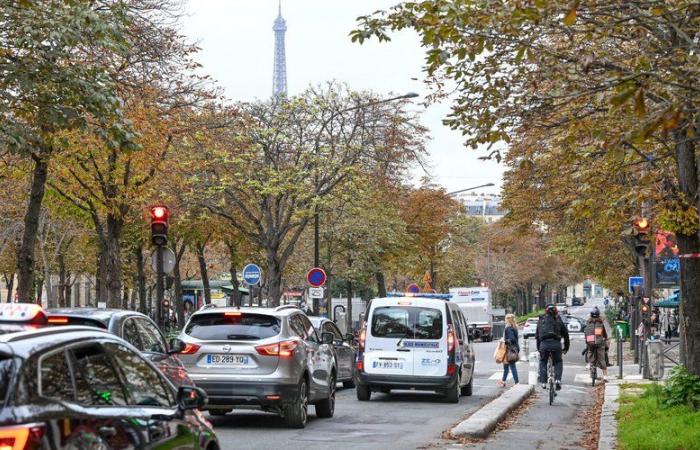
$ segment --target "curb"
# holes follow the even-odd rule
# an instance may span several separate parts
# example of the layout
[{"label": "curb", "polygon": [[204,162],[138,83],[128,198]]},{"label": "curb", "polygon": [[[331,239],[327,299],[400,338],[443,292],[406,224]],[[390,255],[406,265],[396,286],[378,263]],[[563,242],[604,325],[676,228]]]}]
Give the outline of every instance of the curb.
[{"label": "curb", "polygon": [[605,386],[604,399],[600,417],[598,450],[613,450],[617,448],[617,423],[616,414],[619,408],[619,404],[618,399],[620,390],[618,384],[608,384]]},{"label": "curb", "polygon": [[486,438],[502,419],[511,411],[517,407],[534,392],[535,388],[533,385],[518,384],[505,391],[502,395],[485,405],[469,417],[451,429],[451,433],[456,436],[475,438]]}]

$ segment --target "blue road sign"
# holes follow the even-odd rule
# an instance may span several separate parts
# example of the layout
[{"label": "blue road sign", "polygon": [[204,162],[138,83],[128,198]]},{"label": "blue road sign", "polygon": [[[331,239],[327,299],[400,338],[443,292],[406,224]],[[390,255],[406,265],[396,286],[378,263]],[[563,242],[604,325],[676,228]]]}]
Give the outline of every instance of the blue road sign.
[{"label": "blue road sign", "polygon": [[243,279],[247,285],[257,285],[260,283],[262,275],[262,271],[260,267],[255,264],[247,264],[243,269]]},{"label": "blue road sign", "polygon": [[644,277],[638,276],[636,277],[629,277],[628,286],[630,294],[631,293],[633,293],[635,287],[640,287],[641,289],[644,285]]}]

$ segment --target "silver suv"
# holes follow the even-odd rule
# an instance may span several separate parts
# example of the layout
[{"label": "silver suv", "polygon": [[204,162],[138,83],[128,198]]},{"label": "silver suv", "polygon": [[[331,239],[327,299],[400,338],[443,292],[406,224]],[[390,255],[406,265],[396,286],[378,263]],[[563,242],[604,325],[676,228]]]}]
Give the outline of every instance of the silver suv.
[{"label": "silver suv", "polygon": [[329,418],[334,415],[337,372],[332,346],[333,334],[323,332],[321,340],[307,316],[296,307],[282,306],[277,308],[208,308],[199,310],[191,316],[179,338],[183,341],[180,356],[191,379],[208,394],[209,402],[207,408],[212,415],[223,415],[234,409],[259,409],[281,415],[289,427],[302,428],[306,425],[308,404],[314,404],[317,417]]}]

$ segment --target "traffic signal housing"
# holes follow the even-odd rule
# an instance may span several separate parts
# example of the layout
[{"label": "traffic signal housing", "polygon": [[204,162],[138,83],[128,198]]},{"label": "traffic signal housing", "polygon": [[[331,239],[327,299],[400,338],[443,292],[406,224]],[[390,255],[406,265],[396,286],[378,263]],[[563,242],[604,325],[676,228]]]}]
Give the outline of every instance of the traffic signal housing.
[{"label": "traffic signal housing", "polygon": [[151,224],[151,240],[154,245],[158,246],[162,246],[166,245],[167,241],[169,211],[167,207],[163,205],[155,205],[150,208]]},{"label": "traffic signal housing", "polygon": [[649,220],[643,217],[638,217],[633,220],[634,247],[638,255],[642,256],[646,256],[650,243],[650,224]]}]

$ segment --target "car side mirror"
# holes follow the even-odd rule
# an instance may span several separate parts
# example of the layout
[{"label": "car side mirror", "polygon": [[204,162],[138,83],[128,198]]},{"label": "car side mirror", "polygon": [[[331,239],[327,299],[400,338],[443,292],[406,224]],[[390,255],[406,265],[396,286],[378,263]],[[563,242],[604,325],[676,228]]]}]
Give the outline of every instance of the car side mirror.
[{"label": "car side mirror", "polygon": [[334,341],[334,334],[329,332],[323,332],[322,335],[322,343],[325,344],[330,344],[332,345]]},{"label": "car side mirror", "polygon": [[168,354],[173,354],[180,353],[185,348],[186,344],[180,339],[176,338],[172,338],[169,342],[169,347]]},{"label": "car side mirror", "polygon": [[200,388],[192,386],[179,386],[177,393],[177,404],[180,410],[184,411],[188,410],[201,409],[206,405],[208,400],[206,392]]},{"label": "car side mirror", "polygon": [[345,335],[345,341],[349,342],[351,343],[355,341],[355,336],[351,333],[349,333]]}]

